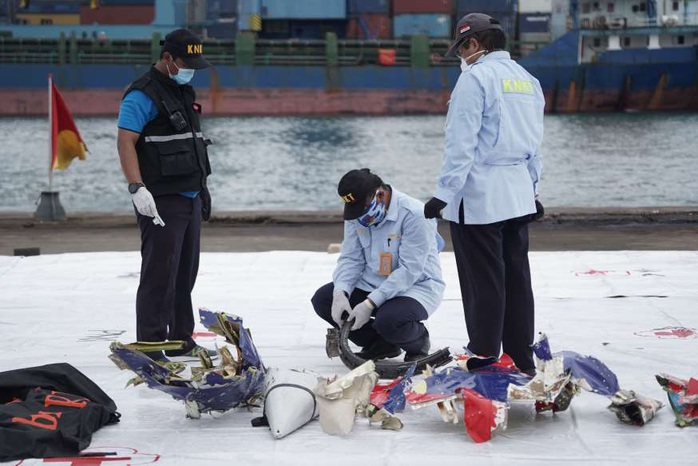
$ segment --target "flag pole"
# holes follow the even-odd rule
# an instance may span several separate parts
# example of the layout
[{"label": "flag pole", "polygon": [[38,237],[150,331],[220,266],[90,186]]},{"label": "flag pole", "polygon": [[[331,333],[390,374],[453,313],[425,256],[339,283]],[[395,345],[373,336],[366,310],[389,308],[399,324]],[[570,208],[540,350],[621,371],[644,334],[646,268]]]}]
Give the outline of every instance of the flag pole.
[{"label": "flag pole", "polygon": [[48,191],[51,192],[52,190],[52,183],[53,161],[53,142],[52,113],[52,80],[53,82],[52,74],[48,73],[48,132],[49,136],[48,141],[49,167],[49,184]]},{"label": "flag pole", "polygon": [[49,164],[49,184],[48,191],[42,191],[34,217],[37,221],[62,221],[66,220],[65,212],[58,197],[59,193],[53,191],[52,187],[53,165],[53,117],[52,113],[53,103],[53,95],[52,91],[53,85],[53,77],[50,73],[48,76],[48,111],[49,135],[48,142]]}]

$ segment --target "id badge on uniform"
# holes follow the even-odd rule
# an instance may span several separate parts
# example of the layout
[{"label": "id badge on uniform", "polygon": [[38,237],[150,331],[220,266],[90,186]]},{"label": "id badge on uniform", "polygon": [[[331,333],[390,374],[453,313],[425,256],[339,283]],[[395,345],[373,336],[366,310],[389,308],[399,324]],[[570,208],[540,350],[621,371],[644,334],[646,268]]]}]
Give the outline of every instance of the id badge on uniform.
[{"label": "id badge on uniform", "polygon": [[388,252],[384,252],[380,254],[379,270],[379,274],[383,276],[387,276],[391,274],[392,268],[392,254]]}]

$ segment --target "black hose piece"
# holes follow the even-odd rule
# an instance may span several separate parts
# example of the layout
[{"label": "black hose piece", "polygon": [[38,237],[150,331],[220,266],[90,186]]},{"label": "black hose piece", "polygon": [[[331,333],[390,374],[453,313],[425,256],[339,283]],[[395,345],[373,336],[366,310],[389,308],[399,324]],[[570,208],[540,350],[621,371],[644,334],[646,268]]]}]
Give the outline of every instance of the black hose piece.
[{"label": "black hose piece", "polygon": [[[375,370],[381,378],[392,379],[396,378],[405,374],[412,365],[416,364],[416,373],[426,368],[426,366],[437,367],[446,364],[452,360],[448,347],[432,353],[416,361],[408,362],[401,362],[390,360],[381,360],[375,361]],[[344,321],[339,332],[339,355],[341,360],[347,368],[353,369],[367,362],[355,354],[351,349],[349,345],[348,338],[353,322]]]}]

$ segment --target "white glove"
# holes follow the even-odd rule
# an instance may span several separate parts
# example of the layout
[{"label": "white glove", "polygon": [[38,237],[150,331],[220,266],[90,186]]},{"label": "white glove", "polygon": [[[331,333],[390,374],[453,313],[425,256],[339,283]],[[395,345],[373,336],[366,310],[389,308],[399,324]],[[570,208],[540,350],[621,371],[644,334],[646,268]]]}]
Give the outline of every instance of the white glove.
[{"label": "white glove", "polygon": [[333,300],[331,308],[331,315],[333,320],[337,325],[341,327],[342,323],[342,316],[344,312],[351,313],[351,306],[348,299],[346,295],[343,291],[339,290],[334,290],[333,295]]},{"label": "white glove", "polygon": [[133,203],[139,213],[144,216],[153,217],[153,223],[156,225],[166,226],[164,222],[160,217],[158,213],[155,201],[151,193],[144,187],[140,187],[132,196]]},{"label": "white glove", "polygon": [[357,330],[364,326],[365,324],[369,322],[374,307],[368,299],[366,299],[353,308],[349,315],[349,320],[354,319],[354,324],[351,329],[353,331]]}]

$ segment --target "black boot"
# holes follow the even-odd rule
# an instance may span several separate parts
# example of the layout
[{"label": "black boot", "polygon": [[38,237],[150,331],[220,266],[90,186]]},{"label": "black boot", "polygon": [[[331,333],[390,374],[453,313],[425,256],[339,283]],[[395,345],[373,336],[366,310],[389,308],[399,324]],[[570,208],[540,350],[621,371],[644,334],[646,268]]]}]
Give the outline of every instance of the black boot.
[{"label": "black boot", "polygon": [[367,360],[376,360],[396,357],[401,354],[401,350],[399,346],[390,343],[380,338],[371,344],[355,354],[362,359]]},{"label": "black boot", "polygon": [[430,345],[430,340],[428,331],[427,331],[424,338],[424,342],[421,348],[416,352],[406,352],[405,359],[404,357],[404,362],[413,362],[423,358],[429,355]]}]

